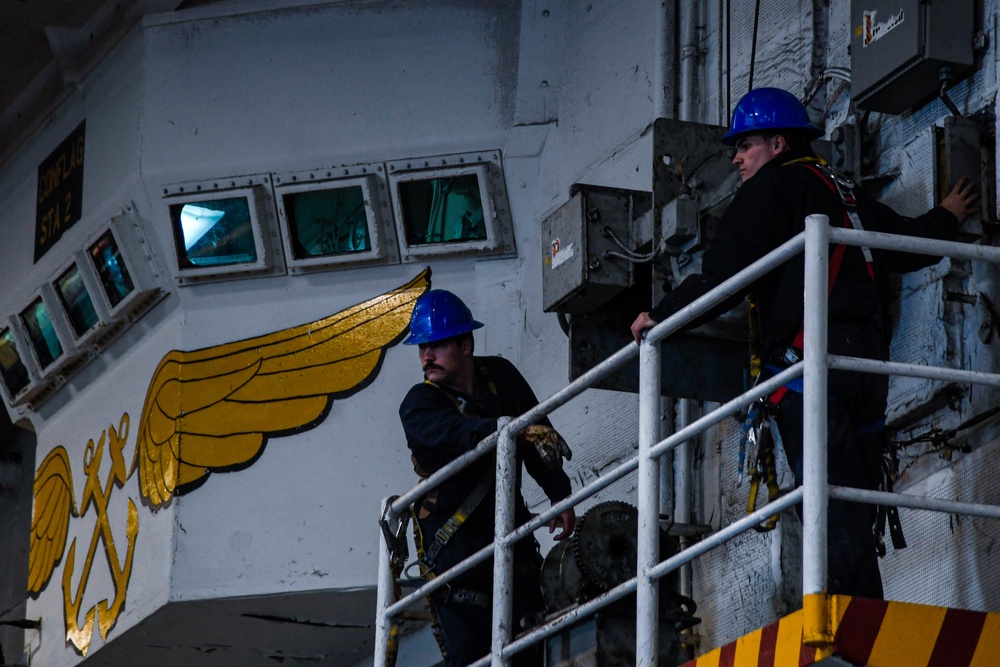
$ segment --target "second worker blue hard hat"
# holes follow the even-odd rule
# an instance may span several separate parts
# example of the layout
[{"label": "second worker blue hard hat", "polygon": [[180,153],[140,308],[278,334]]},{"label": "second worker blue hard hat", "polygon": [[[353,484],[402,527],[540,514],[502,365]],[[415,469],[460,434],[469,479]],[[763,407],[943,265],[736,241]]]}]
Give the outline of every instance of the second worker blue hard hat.
[{"label": "second worker blue hard hat", "polygon": [[823,136],[823,131],[811,122],[805,109],[799,99],[789,92],[779,88],[764,87],[752,90],[741,98],[734,109],[729,130],[722,140],[724,144],[733,145],[742,135],[775,132],[782,130],[802,130],[810,140]]},{"label": "second worker blue hard hat", "polygon": [[414,305],[410,323],[410,334],[402,343],[409,345],[423,344],[443,340],[481,328],[484,324],[474,319],[470,310],[458,296],[447,290],[431,290],[420,296]]}]

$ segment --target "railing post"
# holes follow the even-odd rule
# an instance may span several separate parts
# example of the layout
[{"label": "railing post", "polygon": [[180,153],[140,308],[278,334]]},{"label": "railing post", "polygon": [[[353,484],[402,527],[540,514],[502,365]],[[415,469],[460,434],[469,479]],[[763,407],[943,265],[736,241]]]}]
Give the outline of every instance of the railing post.
[{"label": "railing post", "polygon": [[805,221],[805,288],[804,315],[803,472],[804,495],[803,500],[803,638],[806,643],[816,645],[832,641],[826,601],[827,581],[827,531],[829,492],[827,466],[827,381],[829,258],[829,218],[824,215],[809,215]]},{"label": "railing post", "polygon": [[515,527],[514,502],[516,479],[516,436],[506,429],[511,419],[505,417],[500,419],[498,424],[499,436],[497,448],[494,556],[492,667],[507,667],[510,663],[502,654],[503,647],[510,642],[512,634],[512,612],[513,556],[513,543],[509,542],[507,537]]},{"label": "railing post", "polygon": [[660,345],[644,339],[640,345],[639,366],[639,421],[638,502],[639,522],[637,552],[636,665],[642,667],[656,666],[658,643],[658,581],[649,576],[649,572],[659,561],[659,461],[651,455],[651,449],[659,442],[660,428],[660,390],[661,384]]},{"label": "railing post", "polygon": [[[379,542],[376,617],[374,657],[374,665],[379,666],[385,666],[392,624],[392,618],[387,616],[386,609],[394,602],[395,586],[390,560],[390,550],[383,531],[379,529]],[[391,498],[385,498],[383,502],[383,516],[385,515],[386,509],[391,502]]]}]

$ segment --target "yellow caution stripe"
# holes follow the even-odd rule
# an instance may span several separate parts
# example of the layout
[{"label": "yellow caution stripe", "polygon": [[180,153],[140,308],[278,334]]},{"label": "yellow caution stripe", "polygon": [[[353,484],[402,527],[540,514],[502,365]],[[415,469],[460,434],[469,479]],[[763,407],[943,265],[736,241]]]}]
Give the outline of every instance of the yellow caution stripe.
[{"label": "yellow caution stripe", "polygon": [[799,610],[766,627],[759,629],[687,663],[683,667],[807,667],[833,654],[853,665],[876,667],[983,667],[1000,665],[1000,614],[842,596],[825,596],[834,638],[833,646],[817,648],[805,645],[802,640],[803,611]]}]

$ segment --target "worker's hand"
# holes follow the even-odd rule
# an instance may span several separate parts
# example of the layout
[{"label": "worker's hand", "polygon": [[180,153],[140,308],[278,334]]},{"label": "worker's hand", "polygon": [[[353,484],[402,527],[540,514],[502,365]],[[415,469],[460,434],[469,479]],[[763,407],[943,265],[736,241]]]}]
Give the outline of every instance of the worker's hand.
[{"label": "worker's hand", "polygon": [[562,469],[562,458],[569,460],[572,458],[572,452],[564,439],[554,428],[548,426],[535,424],[527,427],[519,434],[519,439],[532,445],[546,465],[553,469]]},{"label": "worker's hand", "polygon": [[974,191],[974,185],[963,176],[954,186],[950,192],[942,201],[940,205],[954,215],[958,220],[960,224],[973,215],[980,212],[981,208],[978,204],[979,194]]},{"label": "worker's hand", "polygon": [[549,526],[549,534],[553,533],[556,529],[557,525],[561,527],[561,532],[553,537],[554,540],[559,541],[566,539],[574,532],[576,519],[574,508],[570,508],[551,520]]},{"label": "worker's hand", "polygon": [[631,327],[631,332],[637,345],[641,343],[644,331],[659,323],[651,317],[648,312],[643,311],[635,320]]}]

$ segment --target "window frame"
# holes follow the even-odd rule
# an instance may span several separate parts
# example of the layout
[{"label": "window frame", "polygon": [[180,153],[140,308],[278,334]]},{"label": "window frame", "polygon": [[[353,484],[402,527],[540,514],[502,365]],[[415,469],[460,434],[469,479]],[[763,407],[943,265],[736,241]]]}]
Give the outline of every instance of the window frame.
[{"label": "window frame", "polygon": [[[277,208],[287,270],[291,275],[315,271],[354,268],[361,266],[399,263],[399,254],[390,217],[385,170],[381,162],[293,172],[274,176],[274,197]],[[309,192],[316,192],[361,186],[362,190],[370,243],[370,249],[366,251],[302,258],[295,257],[294,234],[285,202],[285,196]]]},{"label": "window frame", "polygon": [[[101,323],[114,326],[121,322],[132,323],[166,295],[159,280],[159,270],[150,250],[150,246],[143,233],[133,204],[124,208],[121,214],[113,217],[89,237],[80,253],[85,267],[82,271],[85,280],[96,286],[96,306]],[[107,293],[91,250],[109,232],[113,238],[133,284],[133,290],[113,306]],[[61,271],[48,282],[52,284],[61,275]]]},{"label": "window frame", "polygon": [[25,354],[23,350],[31,346],[30,341],[25,341],[24,336],[17,325],[19,317],[13,315],[0,322],[0,331],[9,330],[16,346],[18,356],[28,375],[28,382],[19,392],[13,393],[5,380],[0,374],[0,390],[6,403],[13,408],[27,404],[41,394],[50,390],[54,380],[50,377],[41,378],[32,353]]},{"label": "window frame", "polygon": [[[26,355],[22,355],[22,363],[25,356],[29,357],[39,380],[61,381],[79,366],[78,362],[91,353],[88,348],[78,346],[72,334],[72,327],[59,300],[49,281],[32,291],[30,297],[22,303],[12,316],[16,330],[28,351]],[[47,366],[43,366],[23,318],[24,313],[39,299],[45,307],[57,339],[63,352]]]},{"label": "window frame", "polygon": [[[497,150],[436,156],[388,162],[386,168],[401,258],[402,262],[416,262],[432,257],[469,255],[516,255],[516,248],[500,154]],[[406,183],[458,176],[472,174],[477,175],[487,237],[482,240],[454,241],[410,245],[407,241],[406,221],[403,212],[399,187],[401,183]]]},{"label": "window frame", "polygon": [[[285,270],[284,255],[280,248],[274,248],[277,231],[274,216],[274,205],[270,174],[254,174],[175,184],[164,187],[162,200],[166,205],[168,222],[170,230],[170,243],[175,281],[180,286],[209,282],[243,279],[248,277],[283,274]],[[257,259],[252,262],[192,268],[182,266],[178,251],[178,233],[171,210],[174,206],[207,201],[237,198],[246,197],[251,220],[251,226]]]}]

